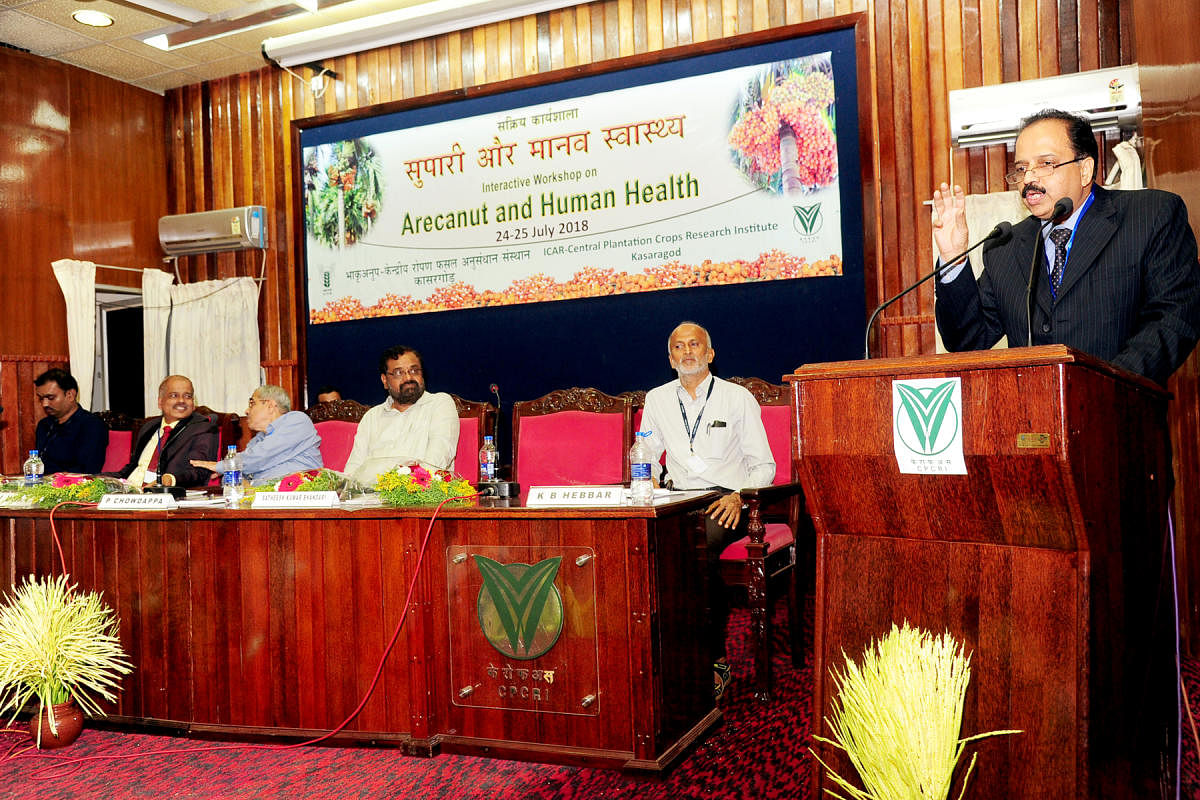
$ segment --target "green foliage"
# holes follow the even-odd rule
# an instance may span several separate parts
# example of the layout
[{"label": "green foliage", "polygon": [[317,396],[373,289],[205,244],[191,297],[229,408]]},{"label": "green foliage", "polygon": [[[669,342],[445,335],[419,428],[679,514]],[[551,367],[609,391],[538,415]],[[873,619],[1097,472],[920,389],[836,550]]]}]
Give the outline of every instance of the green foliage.
[{"label": "green foliage", "polygon": [[0,608],[0,713],[10,713],[13,719],[32,699],[45,708],[74,699],[86,712],[103,716],[98,699],[113,701],[119,685],[119,676],[132,672],[132,666],[119,641],[117,617],[96,592],[78,593],[65,575],[39,578],[30,575],[10,593]]},{"label": "green foliage", "polygon": [[[365,139],[355,139],[331,144],[321,145],[311,150],[306,159],[304,170],[305,219],[307,230],[320,242],[332,248],[352,245],[365,235],[378,217],[383,191],[381,169],[377,155]],[[341,225],[339,229],[339,207],[341,211]]]}]

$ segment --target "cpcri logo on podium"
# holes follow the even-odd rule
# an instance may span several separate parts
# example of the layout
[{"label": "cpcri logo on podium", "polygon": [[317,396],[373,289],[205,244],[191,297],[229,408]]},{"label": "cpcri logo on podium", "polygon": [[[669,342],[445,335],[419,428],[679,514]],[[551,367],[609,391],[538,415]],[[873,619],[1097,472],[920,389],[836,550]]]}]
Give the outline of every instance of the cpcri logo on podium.
[{"label": "cpcri logo on podium", "polygon": [[966,474],[962,437],[963,419],[961,378],[935,378],[930,379],[896,380],[892,382],[892,409],[893,443],[899,472],[909,474]]}]

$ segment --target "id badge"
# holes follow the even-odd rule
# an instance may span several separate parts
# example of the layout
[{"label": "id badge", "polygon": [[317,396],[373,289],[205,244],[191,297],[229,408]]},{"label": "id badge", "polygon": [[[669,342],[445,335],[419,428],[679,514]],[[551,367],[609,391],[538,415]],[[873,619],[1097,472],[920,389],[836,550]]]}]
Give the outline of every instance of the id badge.
[{"label": "id badge", "polygon": [[685,463],[690,472],[698,474],[703,472],[707,467],[705,460],[697,454],[692,453]]}]

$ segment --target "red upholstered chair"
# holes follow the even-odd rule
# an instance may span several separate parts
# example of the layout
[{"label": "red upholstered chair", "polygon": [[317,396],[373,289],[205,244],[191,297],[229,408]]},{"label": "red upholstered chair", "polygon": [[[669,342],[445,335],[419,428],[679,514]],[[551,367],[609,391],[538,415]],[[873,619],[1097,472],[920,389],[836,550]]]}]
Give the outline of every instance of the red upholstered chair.
[{"label": "red upholstered chair", "polygon": [[540,398],[513,404],[513,478],[525,488],[532,486],[585,484],[608,485],[628,482],[629,473],[628,454],[632,438],[631,402],[627,397],[614,397],[592,388],[574,388],[552,392]]},{"label": "red upholstered chair", "polygon": [[[218,430],[218,443],[216,460],[220,460],[223,456],[228,445],[234,445],[244,448],[246,442],[250,438],[243,429],[243,419],[235,412],[217,412],[206,406],[198,406],[195,410],[196,414],[207,417],[216,423]],[[207,485],[211,487],[220,486],[221,482],[221,474],[214,471]]]},{"label": "red upholstered chair", "polygon": [[353,400],[338,400],[318,403],[306,410],[322,440],[320,446],[323,467],[341,472],[344,469],[352,448],[359,421],[369,408]]},{"label": "red upholstered chair", "polygon": [[109,429],[109,435],[104,464],[102,468],[102,472],[113,472],[122,468],[127,464],[132,454],[134,432],[142,425],[143,420],[133,418],[120,412],[106,410],[97,412],[97,416],[104,422]]},{"label": "red upholstered chair", "polygon": [[455,473],[474,483],[479,482],[479,468],[478,457],[485,435],[495,436],[497,419],[497,408],[488,402],[469,401],[451,393],[457,408],[460,426],[458,443],[453,469]]},{"label": "red upholstered chair", "polygon": [[[752,645],[755,653],[756,696],[764,700],[771,696],[771,628],[773,601],[782,592],[789,598],[789,622],[793,663],[803,665],[803,616],[800,602],[812,584],[811,575],[815,566],[815,538],[810,519],[804,510],[802,490],[795,472],[793,426],[788,388],[758,379],[733,377],[728,380],[745,387],[754,395],[759,404],[770,447],[776,463],[776,474],[772,487],[741,491],[748,513],[748,535],[729,545],[721,555],[721,572],[726,585],[745,587],[751,614]],[[804,575],[798,575],[797,561]]]}]

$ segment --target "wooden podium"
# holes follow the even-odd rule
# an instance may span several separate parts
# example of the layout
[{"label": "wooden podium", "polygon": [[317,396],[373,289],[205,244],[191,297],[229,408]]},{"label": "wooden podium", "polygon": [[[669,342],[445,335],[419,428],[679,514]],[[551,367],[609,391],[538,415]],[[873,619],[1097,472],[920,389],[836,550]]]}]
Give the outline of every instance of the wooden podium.
[{"label": "wooden podium", "polygon": [[[1149,798],[1174,785],[1177,683],[1173,664],[1175,640],[1166,511],[1172,480],[1166,421],[1167,395],[1154,384],[1060,345],[962,354],[808,365],[789,376],[797,422],[799,471],[817,534],[813,733],[828,737],[834,688],[829,669],[844,665],[843,652],[859,661],[867,643],[903,621],[936,632],[948,630],[972,653],[972,676],[964,711],[962,737],[997,729],[1022,729],[1022,734],[987,739],[968,747],[979,755],[968,798]],[[948,412],[947,421],[961,425],[965,474],[901,474],[893,438],[893,381],[924,378],[961,379],[961,410]],[[842,751],[822,744],[817,752],[846,778],[858,779]],[[818,767],[813,797],[823,797],[830,782]]]}]

